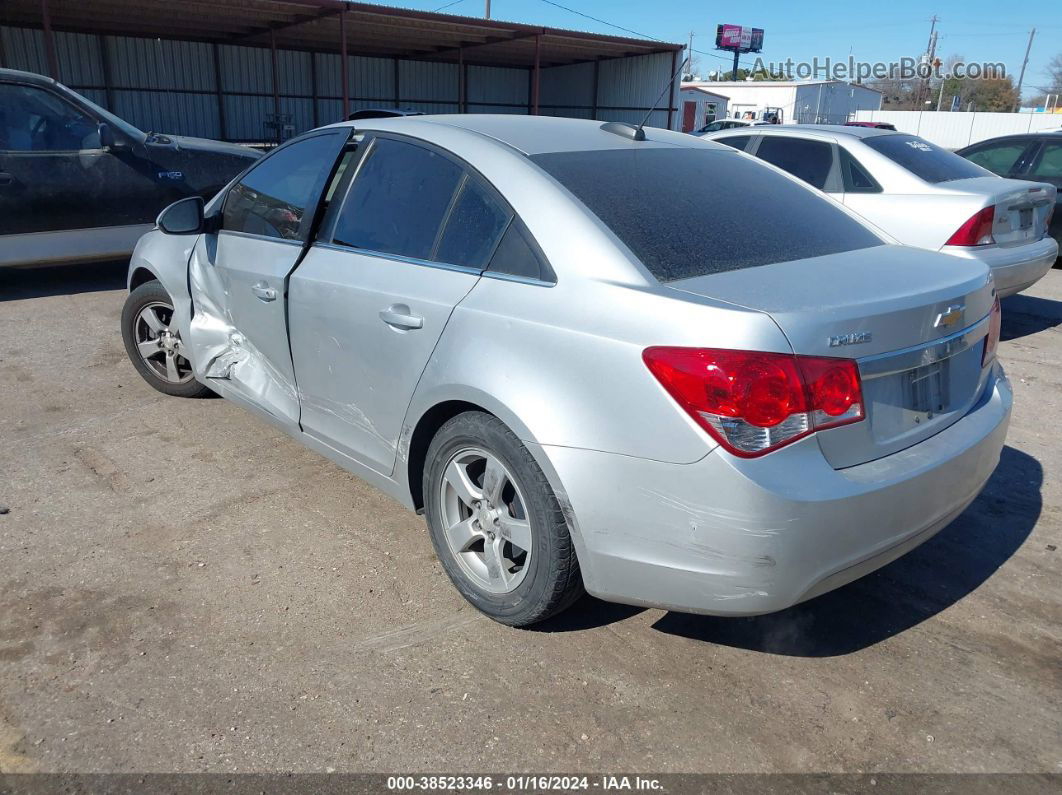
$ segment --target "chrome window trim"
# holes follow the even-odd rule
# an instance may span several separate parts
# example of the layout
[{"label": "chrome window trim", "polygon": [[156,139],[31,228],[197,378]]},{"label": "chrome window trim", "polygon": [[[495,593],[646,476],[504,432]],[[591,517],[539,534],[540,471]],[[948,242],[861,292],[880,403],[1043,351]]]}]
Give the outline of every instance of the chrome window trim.
[{"label": "chrome window trim", "polygon": [[861,376],[872,378],[901,372],[947,359],[966,350],[985,337],[991,316],[986,316],[970,327],[943,338],[927,343],[856,360]]},{"label": "chrome window trim", "polygon": [[223,228],[217,231],[218,236],[225,235],[230,235],[245,238],[265,241],[297,246],[301,248],[305,245],[304,241],[259,234],[242,232],[243,231],[231,230]]},{"label": "chrome window trim", "polygon": [[361,249],[346,245],[337,244],[329,242],[317,241],[312,246],[350,254],[358,254],[376,258],[439,269],[469,274],[481,275],[484,273],[480,269],[414,258],[396,254],[365,249]]},{"label": "chrome window trim", "polygon": [[484,270],[481,275],[485,278],[489,278],[498,280],[530,285],[534,286],[552,288],[556,286],[556,282],[547,281],[496,271]]}]

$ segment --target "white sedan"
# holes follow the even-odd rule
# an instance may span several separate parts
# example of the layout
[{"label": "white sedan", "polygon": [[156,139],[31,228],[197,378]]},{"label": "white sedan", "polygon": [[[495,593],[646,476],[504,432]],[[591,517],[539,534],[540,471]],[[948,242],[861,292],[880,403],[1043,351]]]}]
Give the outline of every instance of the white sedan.
[{"label": "white sedan", "polygon": [[1051,267],[1058,255],[1058,244],[1048,233],[1057,190],[1053,185],[1002,178],[953,153],[915,136],[894,131],[859,127],[819,125],[775,125],[720,132],[703,136],[732,146],[767,161],[830,194],[901,243],[983,262],[991,268],[1000,297],[1020,292],[1038,281]]}]

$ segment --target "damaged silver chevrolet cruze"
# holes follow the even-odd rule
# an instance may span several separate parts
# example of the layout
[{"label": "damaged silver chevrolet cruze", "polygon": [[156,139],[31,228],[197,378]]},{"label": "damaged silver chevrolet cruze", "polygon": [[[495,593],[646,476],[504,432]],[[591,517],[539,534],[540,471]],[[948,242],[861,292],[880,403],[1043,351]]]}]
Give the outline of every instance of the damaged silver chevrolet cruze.
[{"label": "damaged silver chevrolet cruze", "polygon": [[715,614],[746,615],[778,610],[854,580],[927,540],[972,502],[998,463],[1011,407],[1011,390],[995,357],[1000,313],[985,265],[891,244],[840,206],[781,171],[722,145],[671,132],[578,120],[497,116],[432,116],[341,124],[306,134],[261,159],[206,206],[194,198],[170,207],[135,249],[122,324],[129,357],[146,380],[161,392],[192,397],[212,390],[247,407],[415,510],[424,512],[439,560],[463,596],[503,624],[527,625],[561,611],[585,590],[603,599]]}]

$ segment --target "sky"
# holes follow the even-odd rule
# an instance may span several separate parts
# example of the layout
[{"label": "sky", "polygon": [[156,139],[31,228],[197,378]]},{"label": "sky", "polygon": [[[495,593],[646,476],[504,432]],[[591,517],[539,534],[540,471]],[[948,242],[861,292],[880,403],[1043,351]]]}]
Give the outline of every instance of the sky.
[{"label": "sky", "polygon": [[[885,3],[843,2],[794,3],[790,0],[762,0],[748,4],[702,4],[670,0],[554,0],[557,4],[601,20],[595,21],[552,4],[553,0],[491,0],[493,19],[625,36],[638,35],[682,44],[694,33],[694,50],[700,50],[700,72],[706,72],[717,64],[725,69],[733,57],[714,50],[715,27],[721,22],[765,29],[763,61],[810,61],[814,57],[846,60],[850,53],[856,60],[894,62],[903,57],[918,57],[927,46],[932,15],[939,17],[937,56],[962,55],[967,62],[1003,62],[1016,82],[1031,28],[1037,29],[1025,76],[1023,95],[1028,97],[1047,82],[1045,71],[1049,59],[1062,52],[1062,2],[1058,0],[1027,0],[1003,4],[997,0],[889,0]],[[442,12],[482,17],[486,0],[378,0],[394,6],[433,11],[448,5]],[[756,56],[743,56],[749,66]]]}]

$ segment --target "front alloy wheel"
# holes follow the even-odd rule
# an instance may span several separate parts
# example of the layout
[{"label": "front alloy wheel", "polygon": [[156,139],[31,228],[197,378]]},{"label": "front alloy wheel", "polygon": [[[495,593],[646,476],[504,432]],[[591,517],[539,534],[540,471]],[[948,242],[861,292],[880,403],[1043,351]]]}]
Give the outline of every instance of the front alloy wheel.
[{"label": "front alloy wheel", "polygon": [[122,334],[127,353],[133,365],[146,382],[158,391],[174,396],[198,398],[212,394],[210,390],[195,380],[192,366],[187,349],[174,320],[174,301],[158,281],[150,281],[134,289],[126,299],[122,314]]}]

